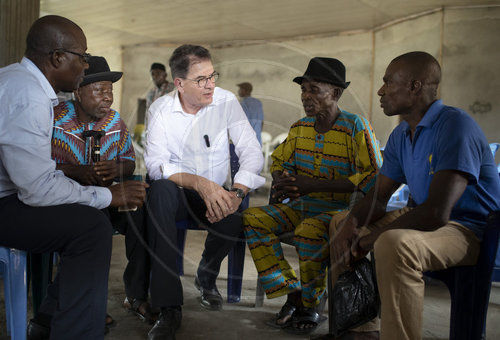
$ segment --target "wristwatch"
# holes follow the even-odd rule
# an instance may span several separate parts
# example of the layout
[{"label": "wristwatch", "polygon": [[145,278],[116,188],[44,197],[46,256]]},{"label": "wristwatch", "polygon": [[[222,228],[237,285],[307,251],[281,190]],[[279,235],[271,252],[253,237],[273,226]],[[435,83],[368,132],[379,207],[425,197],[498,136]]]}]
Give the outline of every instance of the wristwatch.
[{"label": "wristwatch", "polygon": [[246,195],[244,191],[241,189],[237,188],[233,188],[229,190],[232,192],[236,192],[236,196],[239,198],[244,199]]}]

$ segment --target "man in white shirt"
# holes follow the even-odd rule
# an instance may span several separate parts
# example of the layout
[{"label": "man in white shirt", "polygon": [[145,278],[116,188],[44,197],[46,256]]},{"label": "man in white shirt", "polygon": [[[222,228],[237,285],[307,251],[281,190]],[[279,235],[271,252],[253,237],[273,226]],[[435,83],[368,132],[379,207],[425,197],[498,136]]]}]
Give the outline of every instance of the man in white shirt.
[{"label": "man in white shirt", "polygon": [[61,258],[59,269],[53,284],[49,286],[46,298],[41,304],[51,307],[51,323],[39,331],[53,339],[71,339],[76,340],[103,339],[107,296],[107,287],[111,250],[112,227],[108,219],[100,209],[110,206],[141,206],[144,200],[146,183],[130,182],[109,187],[82,186],[56,169],[56,164],[51,158],[51,142],[53,119],[53,106],[58,104],[56,93],[60,91],[70,92],[77,88],[88,65],[86,38],[81,28],[68,19],[57,16],[45,16],[34,22],[28,34],[25,56],[22,61],[0,69],[0,217],[0,245],[37,253],[58,252]]},{"label": "man in white shirt", "polygon": [[[151,296],[153,306],[161,308],[160,318],[149,333],[149,339],[174,339],[181,320],[182,290],[176,262],[176,221],[192,218],[198,223],[206,226],[208,233],[202,258],[198,268],[195,284],[200,291],[202,306],[213,311],[222,308],[222,298],[216,287],[216,281],[222,261],[237,240],[243,228],[241,216],[235,213],[246,194],[264,183],[265,179],[259,175],[263,165],[263,157],[255,134],[235,96],[232,93],[214,86],[219,74],[214,69],[209,51],[201,46],[184,45],[177,48],[171,56],[169,63],[177,90],[156,100],[148,110],[147,142],[145,152],[145,161],[149,176],[154,180],[148,193],[148,233],[150,245],[154,254],[152,261]],[[222,187],[228,175],[229,163],[229,142],[230,138],[234,144],[240,167],[234,178],[234,183],[229,191]]]}]

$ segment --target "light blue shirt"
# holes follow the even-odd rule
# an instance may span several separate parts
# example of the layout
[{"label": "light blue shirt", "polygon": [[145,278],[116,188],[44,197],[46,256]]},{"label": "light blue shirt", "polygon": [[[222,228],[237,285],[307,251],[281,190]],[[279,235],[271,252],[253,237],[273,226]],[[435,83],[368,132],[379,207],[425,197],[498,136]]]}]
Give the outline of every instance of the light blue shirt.
[{"label": "light blue shirt", "polygon": [[65,176],[62,171],[56,170],[56,164],[51,158],[51,140],[53,124],[53,106],[58,104],[57,96],[47,79],[39,69],[28,58],[23,58],[21,63],[16,63],[0,69],[0,199],[16,193],[20,201],[31,206],[49,206],[74,203],[84,204],[101,209],[109,206],[111,199],[111,191],[105,187],[83,186]]},{"label": "light blue shirt", "polygon": [[241,105],[255,133],[260,145],[262,145],[261,135],[262,127],[262,122],[264,118],[263,111],[263,106],[260,100],[249,96],[242,99]]}]

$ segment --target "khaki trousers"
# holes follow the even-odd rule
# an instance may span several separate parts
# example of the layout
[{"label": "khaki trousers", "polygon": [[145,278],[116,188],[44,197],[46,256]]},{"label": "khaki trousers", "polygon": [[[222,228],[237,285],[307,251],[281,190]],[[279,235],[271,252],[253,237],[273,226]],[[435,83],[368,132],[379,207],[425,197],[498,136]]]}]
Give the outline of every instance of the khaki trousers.
[{"label": "khaki trousers", "polygon": [[[458,223],[451,221],[434,231],[422,231],[406,229],[399,229],[389,230],[381,234],[374,245],[377,280],[381,301],[381,328],[380,339],[385,340],[404,339],[421,340],[422,328],[424,292],[423,271],[440,270],[459,265],[475,265],[479,253],[480,241],[472,231]],[[362,228],[361,235],[389,224],[402,215],[408,212],[412,208],[405,208],[389,212],[374,224]],[[347,214],[346,212],[334,216],[331,223],[335,228]],[[335,281],[341,269],[334,267],[332,277]],[[362,326],[355,330],[362,331],[371,330],[372,326],[366,327]]]}]

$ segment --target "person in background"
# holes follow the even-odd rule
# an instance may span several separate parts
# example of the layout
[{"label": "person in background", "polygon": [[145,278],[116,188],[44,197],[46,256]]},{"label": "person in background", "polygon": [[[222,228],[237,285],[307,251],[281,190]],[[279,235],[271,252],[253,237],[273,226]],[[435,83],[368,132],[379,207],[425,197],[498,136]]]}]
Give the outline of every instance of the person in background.
[{"label": "person in background", "polygon": [[57,274],[41,304],[53,308],[48,312],[51,317],[49,328],[31,323],[27,333],[30,339],[48,333],[51,339],[70,339],[74,340],[103,339],[111,248],[112,227],[108,219],[100,209],[110,206],[141,206],[145,197],[146,183],[130,181],[108,187],[94,186],[82,186],[56,169],[56,164],[51,158],[51,139],[53,124],[53,108],[58,102],[56,93],[60,91],[70,92],[77,89],[83,79],[90,55],[86,53],[86,37],[79,26],[64,17],[49,15],[34,21],[27,35],[25,55],[20,62],[0,69],[0,189],[0,212],[2,219],[0,226],[0,246],[37,253],[58,252],[61,259]]},{"label": "person in background", "polygon": [[244,82],[236,85],[239,87],[238,94],[242,99],[240,103],[251,125],[255,132],[257,138],[261,146],[262,145],[261,132],[262,132],[264,115],[263,112],[263,106],[261,101],[251,96],[253,88],[251,83],[247,82]]},{"label": "person in background", "polygon": [[150,72],[151,76],[154,86],[148,93],[146,97],[146,110],[148,110],[150,106],[155,100],[164,95],[176,89],[173,83],[168,82],[166,69],[164,65],[156,62],[151,65]]}]

